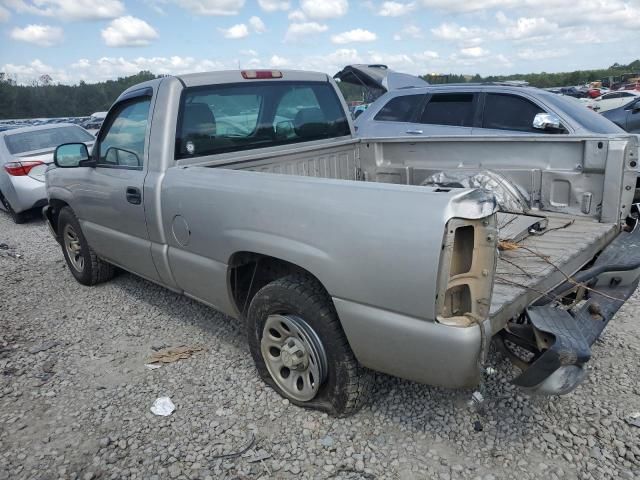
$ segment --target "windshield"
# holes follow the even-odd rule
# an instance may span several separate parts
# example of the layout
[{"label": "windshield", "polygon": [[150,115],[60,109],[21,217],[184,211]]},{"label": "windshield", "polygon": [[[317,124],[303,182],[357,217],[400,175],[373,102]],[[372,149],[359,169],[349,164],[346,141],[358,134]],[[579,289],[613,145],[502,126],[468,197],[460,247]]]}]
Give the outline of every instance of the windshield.
[{"label": "windshield", "polygon": [[7,148],[11,154],[18,154],[26,152],[47,149],[53,149],[62,144],[69,143],[89,142],[95,140],[93,136],[81,128],[76,126],[63,127],[37,130],[5,135],[5,141]]},{"label": "windshield", "polygon": [[581,103],[568,99],[556,94],[548,94],[544,96],[544,101],[549,103],[560,110],[564,112],[585,129],[592,133],[601,134],[613,134],[626,133],[612,122],[601,115],[594,112]]}]

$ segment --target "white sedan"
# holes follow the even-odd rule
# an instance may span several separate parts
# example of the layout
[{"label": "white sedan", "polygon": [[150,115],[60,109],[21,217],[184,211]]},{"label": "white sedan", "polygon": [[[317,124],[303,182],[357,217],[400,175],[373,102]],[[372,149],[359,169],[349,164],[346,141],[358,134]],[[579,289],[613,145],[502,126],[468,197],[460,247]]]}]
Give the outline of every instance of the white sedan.
[{"label": "white sedan", "polygon": [[90,145],[95,141],[94,137],[84,129],[76,125],[60,124],[26,127],[0,132],[0,204],[16,223],[22,223],[29,218],[29,211],[46,205],[47,201],[44,174],[49,164],[53,163],[53,152],[57,146],[66,143],[72,143],[83,142]]},{"label": "white sedan", "polygon": [[640,96],[640,91],[629,90],[627,91],[616,91],[607,93],[587,102],[587,106],[599,113],[609,110],[614,109],[627,104],[639,96]]}]

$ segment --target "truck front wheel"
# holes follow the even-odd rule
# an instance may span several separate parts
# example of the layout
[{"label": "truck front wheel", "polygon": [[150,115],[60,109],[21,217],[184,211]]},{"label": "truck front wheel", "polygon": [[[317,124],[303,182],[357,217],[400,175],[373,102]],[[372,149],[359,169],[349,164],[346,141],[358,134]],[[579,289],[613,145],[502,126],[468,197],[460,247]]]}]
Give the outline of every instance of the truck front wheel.
[{"label": "truck front wheel", "polygon": [[69,207],[64,207],[60,212],[58,218],[58,229],[63,253],[68,267],[75,279],[80,283],[84,285],[90,286],[107,281],[114,276],[115,270],[112,265],[99,258],[90,246],[84,236],[77,218]]},{"label": "truck front wheel", "polygon": [[291,275],[271,282],[256,293],[249,308],[248,317],[248,332],[250,349],[258,371],[263,380],[284,397],[296,405],[325,411],[334,415],[348,415],[358,410],[366,399],[371,383],[371,373],[358,364],[348,343],[330,298],[324,289],[315,279],[302,275]]}]

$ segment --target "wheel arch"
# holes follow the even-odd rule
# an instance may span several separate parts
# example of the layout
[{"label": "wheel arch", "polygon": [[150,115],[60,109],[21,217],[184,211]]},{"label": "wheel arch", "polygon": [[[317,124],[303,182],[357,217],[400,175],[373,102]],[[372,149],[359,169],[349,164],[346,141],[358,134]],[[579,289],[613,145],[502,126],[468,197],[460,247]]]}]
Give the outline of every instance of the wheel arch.
[{"label": "wheel arch", "polygon": [[52,231],[57,237],[59,236],[58,227],[58,218],[61,210],[66,207],[69,207],[69,204],[63,200],[57,199],[50,199],[48,204],[48,208],[44,211],[44,215],[46,220],[49,224]]},{"label": "wheel arch", "polygon": [[239,251],[232,254],[227,264],[227,283],[230,299],[240,318],[244,318],[254,296],[261,288],[275,280],[293,274],[301,274],[311,279],[320,285],[333,305],[330,293],[318,277],[308,270],[290,261],[260,253],[249,251]]}]

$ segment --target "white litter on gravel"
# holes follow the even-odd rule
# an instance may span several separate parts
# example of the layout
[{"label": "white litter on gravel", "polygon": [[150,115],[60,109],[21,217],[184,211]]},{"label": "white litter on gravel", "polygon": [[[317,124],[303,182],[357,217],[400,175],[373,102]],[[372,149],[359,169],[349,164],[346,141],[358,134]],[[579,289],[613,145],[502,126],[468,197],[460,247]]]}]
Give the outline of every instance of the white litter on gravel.
[{"label": "white litter on gravel", "polygon": [[169,416],[174,412],[176,408],[174,404],[169,397],[165,396],[156,399],[153,404],[151,408],[151,412],[159,416]]}]

